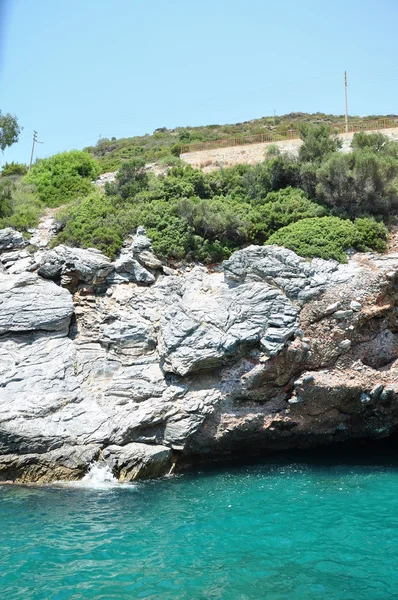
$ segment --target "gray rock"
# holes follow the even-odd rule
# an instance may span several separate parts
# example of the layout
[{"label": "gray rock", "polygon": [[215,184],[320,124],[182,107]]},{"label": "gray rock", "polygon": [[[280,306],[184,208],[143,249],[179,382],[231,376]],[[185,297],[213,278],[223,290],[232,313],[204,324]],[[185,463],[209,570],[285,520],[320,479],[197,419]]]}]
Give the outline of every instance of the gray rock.
[{"label": "gray rock", "polygon": [[362,304],[358,302],[353,300],[350,304],[350,309],[356,312],[358,312],[362,310]]},{"label": "gray rock", "polygon": [[373,400],[377,400],[380,396],[382,392],[384,387],[383,384],[378,384],[370,391],[369,395],[372,399]]},{"label": "gray rock", "polygon": [[346,351],[350,349],[352,344],[351,340],[347,339],[343,340],[339,343],[339,348],[344,351]]},{"label": "gray rock", "polygon": [[394,393],[392,389],[386,388],[381,392],[379,399],[380,399],[380,402],[387,402],[391,400],[393,393]]},{"label": "gray rock", "polygon": [[0,229],[0,253],[11,249],[20,248],[26,246],[27,244],[22,234],[18,232],[11,228]]},{"label": "gray rock", "polygon": [[367,404],[371,402],[372,400],[373,399],[369,395],[364,392],[362,392],[360,396],[360,402],[363,404]]},{"label": "gray rock", "polygon": [[[394,282],[387,280],[383,273],[393,268],[392,259],[375,266],[372,258],[340,266],[333,262],[302,259],[290,251],[274,247],[242,249],[228,260],[226,274],[192,266],[157,278],[138,261],[131,247],[124,249],[115,265],[98,252],[60,248],[40,259],[43,272],[74,289],[75,318],[69,328],[73,307],[70,292],[33,274],[0,275],[0,478],[40,481],[81,477],[91,460],[106,460],[123,481],[169,473],[177,455],[181,466],[191,464],[193,455],[216,458],[242,452],[242,448],[260,449],[298,447],[344,439],[385,435],[398,425],[395,403],[398,349],[394,308],[383,301],[395,294]],[[323,307],[338,306],[342,298],[362,298],[368,320],[353,319],[350,325],[351,351],[343,357],[341,350],[350,340],[340,340],[345,325],[331,319],[315,322]],[[2,255],[8,268],[24,258],[15,251]],[[140,253],[151,253],[143,231],[138,233]],[[320,300],[305,306],[314,297]]]},{"label": "gray rock", "polygon": [[146,235],[146,231],[144,227],[141,226],[137,228],[136,234],[133,238],[133,241],[131,247],[133,251],[134,255],[140,253],[144,251],[152,252],[152,246],[151,241]]},{"label": "gray rock", "polygon": [[156,270],[161,269],[163,266],[160,260],[156,258],[156,256],[151,252],[144,250],[135,255],[140,264],[147,268]]},{"label": "gray rock", "polygon": [[45,253],[40,263],[39,274],[46,279],[61,279],[61,284],[73,289],[77,287],[79,283],[86,283],[96,285],[103,283],[107,277],[113,270],[114,266],[106,256],[96,249],[88,249],[70,248],[61,244],[52,250]]},{"label": "gray rock", "polygon": [[19,274],[25,272],[30,272],[39,267],[32,256],[28,256],[28,257],[18,260],[12,264],[8,270],[8,273],[13,274]]},{"label": "gray rock", "polygon": [[[235,355],[245,348],[261,344],[264,350],[271,355],[281,350],[289,338],[293,336],[298,324],[298,311],[280,291],[263,282],[254,282],[241,285],[230,289],[222,283],[209,294],[206,292],[207,280],[205,270],[196,269],[188,277],[188,285],[178,294],[173,295],[170,299],[170,305],[163,313],[160,320],[159,350],[164,363],[164,370],[182,375],[191,372],[215,367],[222,364],[228,357]],[[268,327],[271,319],[283,322],[283,327]]]},{"label": "gray rock", "polygon": [[155,446],[139,443],[131,443],[122,447],[113,445],[106,448],[103,453],[103,456],[106,461],[118,475],[119,481],[124,482],[128,482],[137,479],[148,479],[165,475],[169,472],[172,466],[172,453],[170,449],[164,446],[155,445]]},{"label": "gray rock", "polygon": [[334,311],[333,316],[334,318],[340,320],[344,320],[349,318],[353,315],[353,311],[351,310],[339,310],[335,312]]},{"label": "gray rock", "polygon": [[0,334],[20,332],[45,331],[64,331],[68,328],[74,308],[70,293],[51,282],[45,281],[33,274],[10,275],[0,275]]},{"label": "gray rock", "polygon": [[[120,277],[119,281],[123,280],[135,282],[141,284],[149,285],[155,282],[155,276],[146,269],[136,260],[130,255],[122,255],[115,263],[115,271]],[[118,281],[114,276],[113,281]]]},{"label": "gray rock", "polygon": [[329,305],[323,310],[323,314],[326,316],[330,315],[330,314],[334,313],[339,310],[341,306],[341,302],[338,301],[334,303],[330,305]]}]

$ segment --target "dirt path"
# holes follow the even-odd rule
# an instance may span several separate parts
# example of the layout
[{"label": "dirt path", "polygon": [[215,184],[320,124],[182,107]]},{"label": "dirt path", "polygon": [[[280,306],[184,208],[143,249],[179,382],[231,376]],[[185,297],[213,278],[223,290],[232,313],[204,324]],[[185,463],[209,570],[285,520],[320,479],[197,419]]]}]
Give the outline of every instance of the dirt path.
[{"label": "dirt path", "polygon": [[56,215],[62,207],[55,208],[47,208],[40,219],[38,227],[32,230],[32,235],[30,239],[30,243],[40,248],[46,248],[51,240],[56,234],[56,229],[55,225],[56,221],[55,217]]}]

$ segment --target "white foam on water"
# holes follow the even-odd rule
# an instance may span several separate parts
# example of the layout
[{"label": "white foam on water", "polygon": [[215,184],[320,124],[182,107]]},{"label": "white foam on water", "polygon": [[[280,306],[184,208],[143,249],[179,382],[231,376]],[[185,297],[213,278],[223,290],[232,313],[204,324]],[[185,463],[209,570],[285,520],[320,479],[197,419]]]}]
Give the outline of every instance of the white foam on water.
[{"label": "white foam on water", "polygon": [[115,488],[127,488],[134,489],[136,486],[130,483],[120,484],[107,464],[103,462],[92,462],[89,466],[88,472],[86,474],[80,481],[58,482],[60,485],[69,487],[91,489],[105,490]]}]

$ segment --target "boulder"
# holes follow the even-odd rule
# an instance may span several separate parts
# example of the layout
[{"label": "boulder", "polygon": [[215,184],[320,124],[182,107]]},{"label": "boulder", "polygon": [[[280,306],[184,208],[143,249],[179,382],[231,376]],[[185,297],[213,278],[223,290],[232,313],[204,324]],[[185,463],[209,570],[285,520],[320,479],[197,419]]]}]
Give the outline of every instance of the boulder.
[{"label": "boulder", "polygon": [[57,332],[67,330],[74,310],[72,298],[69,292],[57,286],[52,282],[45,281],[35,274],[26,273],[18,275],[0,275],[0,335],[7,333],[16,333],[38,331],[52,331]]},{"label": "boulder", "polygon": [[115,263],[115,270],[117,275],[113,274],[109,281],[115,283],[124,281],[147,285],[154,283],[155,279],[154,275],[142,266],[138,260],[134,259],[131,254],[123,254]]},{"label": "boulder", "polygon": [[21,248],[27,245],[27,243],[21,233],[11,228],[0,229],[0,253],[8,250],[12,250],[17,248]]},{"label": "boulder", "polygon": [[117,474],[120,482],[126,482],[133,481],[137,479],[148,479],[165,475],[169,472],[172,466],[172,453],[170,449],[164,446],[141,444],[143,443],[131,443],[122,447],[118,446],[108,446],[103,453],[103,457],[106,461]]},{"label": "boulder", "polygon": [[44,254],[40,261],[39,274],[46,279],[60,280],[61,284],[73,291],[77,289],[78,285],[82,283],[96,286],[104,282],[109,274],[113,271],[114,266],[110,260],[101,252],[95,249],[87,249],[71,248],[61,245]]}]

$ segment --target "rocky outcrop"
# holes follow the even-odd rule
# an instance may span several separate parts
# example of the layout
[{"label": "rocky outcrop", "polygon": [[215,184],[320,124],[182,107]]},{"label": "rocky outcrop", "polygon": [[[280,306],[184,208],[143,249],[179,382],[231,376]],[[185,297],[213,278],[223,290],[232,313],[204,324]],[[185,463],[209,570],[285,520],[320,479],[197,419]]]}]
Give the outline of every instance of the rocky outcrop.
[{"label": "rocky outcrop", "polygon": [[[0,480],[43,481],[80,478],[93,460],[104,461],[122,481],[158,476],[189,466],[192,462],[293,447],[306,447],[358,438],[384,437],[398,429],[398,255],[378,256],[355,254],[346,265],[317,259],[308,262],[288,250],[272,246],[247,248],[235,253],[217,273],[198,266],[179,275],[165,269],[153,254],[146,232],[140,232],[114,263],[97,251],[76,249],[60,246],[38,257],[39,273],[0,273]],[[140,280],[138,266],[150,275]]]},{"label": "rocky outcrop", "polygon": [[17,248],[21,248],[25,246],[26,242],[22,234],[18,232],[11,228],[7,228],[0,230],[0,252],[8,250],[12,250]]}]

